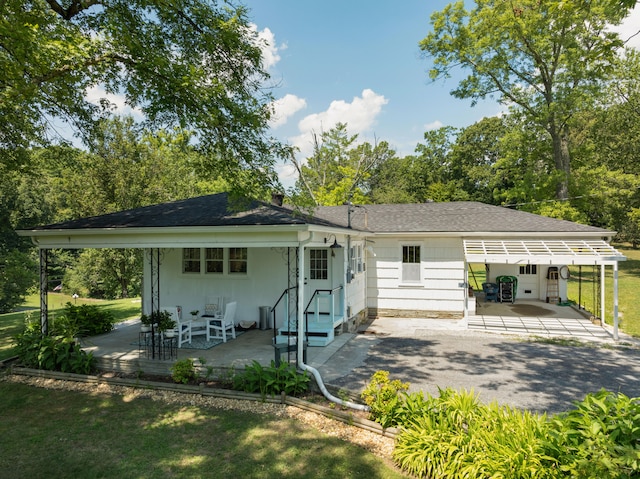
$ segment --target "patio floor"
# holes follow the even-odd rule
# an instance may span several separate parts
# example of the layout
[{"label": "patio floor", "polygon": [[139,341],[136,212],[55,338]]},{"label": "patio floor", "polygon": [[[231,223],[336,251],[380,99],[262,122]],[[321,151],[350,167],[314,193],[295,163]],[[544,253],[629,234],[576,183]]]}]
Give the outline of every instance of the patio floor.
[{"label": "patio floor", "polygon": [[546,303],[539,301],[517,301],[513,303],[505,303],[485,302],[478,298],[475,315],[470,315],[468,319],[468,329],[490,332],[551,337],[567,337],[582,340],[613,341],[612,329],[607,326],[603,327],[593,323],[579,311],[572,307]]},{"label": "patio floor", "polygon": [[[465,320],[412,319],[404,318],[379,318],[362,328],[360,332],[402,337],[419,337],[427,330],[462,330],[504,334],[570,338],[583,341],[614,342],[610,327],[597,326],[573,307],[548,304],[538,301],[517,301],[513,304],[485,302],[478,298],[476,313]],[[139,322],[135,320],[119,324],[116,329],[107,334],[84,339],[82,344],[84,349],[92,352],[98,359],[100,369],[110,369],[130,372],[143,371],[147,373],[167,374],[175,360],[148,359],[138,346]],[[206,359],[206,365],[240,369],[255,360],[266,367],[274,358],[274,350],[272,346],[273,330],[252,329],[243,333],[236,338],[208,349],[178,348],[177,358]],[[341,333],[330,345],[323,347],[308,347],[306,363],[322,372],[325,367],[331,367],[328,362],[340,348],[355,335],[350,333]],[[634,340],[621,333],[620,340]],[[295,360],[293,352],[290,357]]]}]

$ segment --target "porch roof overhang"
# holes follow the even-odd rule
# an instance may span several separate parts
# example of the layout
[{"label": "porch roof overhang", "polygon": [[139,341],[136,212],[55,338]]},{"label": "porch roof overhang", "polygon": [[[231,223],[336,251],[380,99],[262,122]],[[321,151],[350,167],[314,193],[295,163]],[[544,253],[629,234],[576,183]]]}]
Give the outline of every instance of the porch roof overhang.
[{"label": "porch roof overhang", "polygon": [[125,248],[177,248],[200,247],[296,247],[302,242],[315,237],[314,243],[321,245],[326,243],[325,239],[331,235],[342,236],[356,232],[342,228],[303,224],[288,225],[215,226],[133,228],[105,228],[67,229],[25,230],[18,231],[19,236],[28,236],[39,249]]},{"label": "porch roof overhang", "polygon": [[463,239],[465,259],[467,263],[504,264],[534,264],[565,265],[610,265],[627,258],[619,252],[604,240],[556,240],[552,239],[542,240],[507,240],[485,239]]}]

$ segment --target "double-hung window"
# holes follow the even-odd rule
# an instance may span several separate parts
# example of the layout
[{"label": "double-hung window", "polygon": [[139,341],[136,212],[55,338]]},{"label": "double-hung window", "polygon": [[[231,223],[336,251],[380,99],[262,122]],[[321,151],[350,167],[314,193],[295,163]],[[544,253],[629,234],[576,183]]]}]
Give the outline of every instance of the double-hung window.
[{"label": "double-hung window", "polygon": [[205,248],[205,272],[208,274],[222,274],[224,270],[224,248]]},{"label": "double-hung window", "polygon": [[421,266],[420,245],[404,245],[402,248],[402,282],[409,283],[421,282]]},{"label": "double-hung window", "polygon": [[183,248],[183,273],[200,273],[201,269],[200,256],[200,248]]},{"label": "double-hung window", "polygon": [[248,270],[248,248],[229,248],[229,274],[246,274]]}]

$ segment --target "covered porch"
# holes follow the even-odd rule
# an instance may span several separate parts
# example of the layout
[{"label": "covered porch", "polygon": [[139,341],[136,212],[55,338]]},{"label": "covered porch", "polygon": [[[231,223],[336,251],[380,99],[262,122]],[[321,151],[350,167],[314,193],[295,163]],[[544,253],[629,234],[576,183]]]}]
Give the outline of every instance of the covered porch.
[{"label": "covered porch", "polygon": [[[235,339],[204,349],[185,347],[175,350],[175,356],[171,357],[150,359],[139,342],[140,324],[138,320],[130,320],[119,324],[112,332],[101,335],[82,339],[81,344],[85,351],[93,353],[97,360],[98,368],[105,371],[118,371],[128,373],[140,373],[164,375],[170,374],[170,368],[177,360],[190,358],[199,363],[201,359],[205,359],[204,368],[210,366],[218,373],[222,370],[234,369],[239,370],[255,361],[264,366],[270,365],[275,359],[275,351],[273,346],[274,330],[252,329],[240,332]],[[322,347],[307,347],[307,364],[313,367],[320,367],[355,334],[349,333],[342,333],[329,345]],[[296,351],[280,355],[283,362],[296,360]]]}]

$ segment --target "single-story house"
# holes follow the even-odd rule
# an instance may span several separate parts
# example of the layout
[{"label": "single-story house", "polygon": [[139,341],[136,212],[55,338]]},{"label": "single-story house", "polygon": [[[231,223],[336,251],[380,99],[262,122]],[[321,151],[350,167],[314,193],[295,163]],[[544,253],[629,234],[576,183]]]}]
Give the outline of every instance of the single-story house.
[{"label": "single-story house", "polygon": [[[339,328],[350,329],[367,317],[384,316],[464,318],[475,309],[469,278],[469,264],[486,264],[488,282],[502,276],[516,277],[514,297],[546,301],[550,295],[549,270],[557,272],[567,265],[594,265],[614,268],[614,324],[617,329],[617,264],[626,258],[609,245],[613,231],[476,202],[366,205],[348,205],[301,210],[282,204],[282,195],[275,195],[272,202],[250,201],[241,208],[234,207],[228,194],[220,193],[22,230],[19,234],[30,237],[40,250],[43,330],[47,328],[47,252],[54,248],[142,248],[146,254],[143,276],[143,313],[180,305],[183,311],[204,311],[206,305],[222,300],[237,302],[236,321],[259,321],[262,311],[269,311],[269,326],[275,326],[276,342],[285,342],[297,334],[297,324],[304,324],[310,346],[328,345]],[[565,276],[553,276],[552,299],[567,299]]]}]

